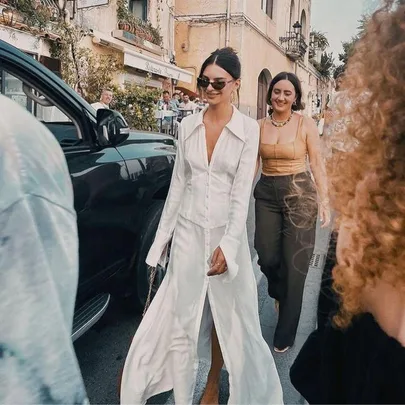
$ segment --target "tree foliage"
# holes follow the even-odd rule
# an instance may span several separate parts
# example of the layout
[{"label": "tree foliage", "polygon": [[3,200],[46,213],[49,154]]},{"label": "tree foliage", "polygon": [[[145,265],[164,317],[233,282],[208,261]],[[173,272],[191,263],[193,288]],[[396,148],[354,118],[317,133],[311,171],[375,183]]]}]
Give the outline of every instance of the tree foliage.
[{"label": "tree foliage", "polygon": [[366,28],[370,18],[371,17],[367,15],[363,15],[358,22],[357,32],[355,36],[354,36],[348,41],[342,42],[343,53],[339,53],[339,60],[341,63],[341,65],[337,66],[334,73],[335,79],[339,74],[344,72],[346,68],[349,58],[353,55],[357,41],[364,35]]},{"label": "tree foliage", "polygon": [[327,47],[329,47],[329,42],[325,34],[319,31],[313,30],[312,30],[310,34],[311,41],[310,43],[309,54],[309,58],[312,59],[316,57],[317,51],[321,50],[322,52],[326,50]]},{"label": "tree foliage", "polygon": [[48,5],[44,3],[39,0],[6,0],[5,3],[16,9],[18,13],[21,18],[23,23],[27,25],[31,31],[40,30],[44,30],[50,22],[54,22],[59,20],[60,16],[59,12],[55,4],[54,6]]},{"label": "tree foliage", "polygon": [[325,51],[329,46],[330,45],[325,33],[316,30],[312,30],[314,31],[311,31],[310,36],[312,38],[313,42],[317,44],[317,48],[323,51]]},{"label": "tree foliage", "polygon": [[[116,77],[123,69],[117,54],[100,54],[82,44],[82,40],[89,34],[80,26],[65,22],[62,11],[58,11],[57,7],[48,5],[40,0],[7,0],[8,4],[17,9],[24,22],[35,35],[35,30],[45,30],[52,21],[52,33],[57,34],[60,40],[51,42],[50,55],[61,60],[61,75],[63,80],[80,94],[90,103],[98,101],[103,88],[111,88],[114,93],[114,103],[112,107],[122,113],[132,128],[143,130],[156,130],[155,105],[160,96],[160,90],[148,88],[147,81],[143,84],[126,83],[122,88],[115,84]],[[144,23],[132,16],[131,23],[139,24],[152,35],[153,42],[160,45],[162,41],[159,28],[155,28],[148,22]],[[128,0],[118,0],[118,17],[122,19],[128,16]]]},{"label": "tree foliage", "polygon": [[322,53],[320,62],[318,62],[314,60],[311,61],[315,68],[318,70],[322,77],[327,79],[331,78],[335,66],[334,64],[334,60],[333,53],[329,53],[326,52]]},{"label": "tree foliage", "polygon": [[61,37],[61,42],[53,44],[51,51],[52,56],[60,59],[61,63],[61,73],[62,77],[66,83],[80,93],[90,103],[98,101],[100,93],[103,88],[112,86],[115,76],[122,69],[116,54],[99,54],[92,51],[93,50],[79,44],[86,34],[79,26],[61,24],[59,28],[59,33]]},{"label": "tree foliage", "polygon": [[53,47],[52,52],[54,57],[61,58],[62,77],[65,82],[77,91],[90,103],[98,101],[102,88],[111,88],[114,94],[113,103],[111,107],[122,113],[130,127],[141,130],[156,130],[155,105],[160,95],[160,90],[147,88],[147,80],[142,84],[127,83],[122,87],[115,84],[116,76],[123,70],[118,57],[114,54],[98,54],[91,49],[80,45],[80,42],[86,34],[79,26],[61,26],[61,42]]},{"label": "tree foliage", "polygon": [[345,67],[342,63],[341,65],[337,66],[334,71],[333,76],[334,79],[337,79],[337,77],[344,73],[345,69]]},{"label": "tree foliage", "polygon": [[112,107],[123,115],[131,128],[142,130],[157,130],[157,123],[155,115],[156,107],[156,103],[159,99],[160,95],[160,90],[147,87],[147,79],[146,82],[142,84],[130,83],[125,83],[123,87],[116,87],[114,90],[114,99]]}]

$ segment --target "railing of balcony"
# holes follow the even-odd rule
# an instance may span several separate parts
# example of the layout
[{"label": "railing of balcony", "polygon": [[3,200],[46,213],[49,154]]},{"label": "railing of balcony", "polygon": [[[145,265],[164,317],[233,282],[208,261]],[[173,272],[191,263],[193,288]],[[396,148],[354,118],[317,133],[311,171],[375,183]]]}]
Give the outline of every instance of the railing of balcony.
[{"label": "railing of balcony", "polygon": [[33,31],[38,30],[42,32],[51,30],[53,28],[52,24],[60,19],[60,13],[56,3],[54,0],[0,0],[3,5],[1,14],[0,24],[24,30]]},{"label": "railing of balcony", "polygon": [[305,40],[305,38],[301,33],[293,32],[287,32],[285,36],[280,38],[280,41],[284,48],[288,57],[294,60],[302,59],[307,51],[308,46]]}]

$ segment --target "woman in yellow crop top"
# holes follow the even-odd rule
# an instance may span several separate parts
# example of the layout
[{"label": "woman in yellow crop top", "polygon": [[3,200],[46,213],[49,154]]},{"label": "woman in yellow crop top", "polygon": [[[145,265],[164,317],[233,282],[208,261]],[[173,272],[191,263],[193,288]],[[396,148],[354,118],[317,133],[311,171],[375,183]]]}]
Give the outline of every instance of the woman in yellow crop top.
[{"label": "woman in yellow crop top", "polygon": [[[297,329],[301,311],[303,291],[306,277],[315,242],[316,221],[318,212],[324,227],[328,226],[330,219],[329,200],[328,202],[325,170],[320,148],[317,124],[311,119],[296,112],[303,110],[301,85],[297,76],[291,73],[282,72],[273,79],[270,85],[267,97],[271,116],[260,121],[261,134],[259,154],[262,164],[262,175],[254,190],[256,218],[255,247],[258,253],[261,270],[267,278],[269,295],[276,300],[276,306],[279,312],[279,316],[274,338],[274,349],[278,352],[284,352],[294,344]],[[308,158],[315,183],[307,169]],[[308,212],[312,213],[308,222]]]}]

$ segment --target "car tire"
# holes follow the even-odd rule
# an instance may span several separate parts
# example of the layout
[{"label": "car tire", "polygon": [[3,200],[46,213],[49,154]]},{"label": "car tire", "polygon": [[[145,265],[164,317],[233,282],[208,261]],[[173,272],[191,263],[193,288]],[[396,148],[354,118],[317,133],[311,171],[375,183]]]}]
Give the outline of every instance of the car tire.
[{"label": "car tire", "polygon": [[[148,295],[149,289],[150,268],[147,265],[145,261],[150,248],[154,240],[162,213],[164,205],[164,201],[156,201],[148,211],[140,236],[140,241],[139,248],[135,262],[136,280],[135,279],[136,286],[135,293],[132,298],[134,301],[136,311],[142,312],[145,306]],[[166,273],[166,268],[159,267],[158,265],[152,291],[152,300]]]}]

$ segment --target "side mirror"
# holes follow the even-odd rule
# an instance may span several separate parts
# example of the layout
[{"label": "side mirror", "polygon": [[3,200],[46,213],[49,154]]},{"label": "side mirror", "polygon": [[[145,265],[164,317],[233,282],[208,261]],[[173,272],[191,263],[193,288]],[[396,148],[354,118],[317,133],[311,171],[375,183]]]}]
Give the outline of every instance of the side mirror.
[{"label": "side mirror", "polygon": [[97,109],[97,133],[98,139],[101,145],[110,145],[115,146],[123,142],[128,138],[130,131],[127,123],[122,115],[118,112],[113,110],[105,109]]}]

